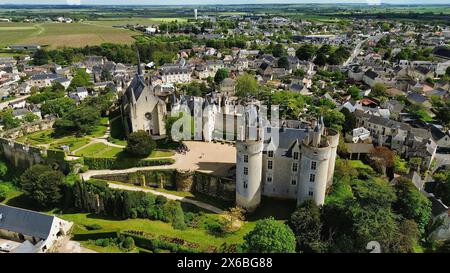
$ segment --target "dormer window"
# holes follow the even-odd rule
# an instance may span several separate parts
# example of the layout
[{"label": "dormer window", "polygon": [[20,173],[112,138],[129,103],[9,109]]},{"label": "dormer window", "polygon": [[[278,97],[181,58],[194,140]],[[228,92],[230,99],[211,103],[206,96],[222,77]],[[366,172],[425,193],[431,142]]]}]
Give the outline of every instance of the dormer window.
[{"label": "dormer window", "polygon": [[273,151],[268,151],[268,157],[271,158],[273,157],[274,153]]},{"label": "dormer window", "polygon": [[293,155],[294,160],[298,160],[299,158],[299,153],[298,152],[294,152]]}]

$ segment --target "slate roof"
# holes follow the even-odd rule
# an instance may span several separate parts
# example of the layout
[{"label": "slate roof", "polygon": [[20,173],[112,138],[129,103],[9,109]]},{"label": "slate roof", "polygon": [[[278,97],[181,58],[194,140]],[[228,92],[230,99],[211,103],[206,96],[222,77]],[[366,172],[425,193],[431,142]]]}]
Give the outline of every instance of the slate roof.
[{"label": "slate roof", "polygon": [[0,204],[0,229],[5,229],[11,231],[38,238],[45,239],[48,237],[50,231],[55,217],[53,216],[37,212],[23,209]]},{"label": "slate roof", "polygon": [[369,71],[366,71],[364,75],[374,80],[375,79],[378,77],[378,74],[375,72],[371,70],[367,70]]},{"label": "slate roof", "polygon": [[413,92],[411,93],[407,96],[407,98],[408,100],[416,103],[424,103],[427,99],[423,95]]}]

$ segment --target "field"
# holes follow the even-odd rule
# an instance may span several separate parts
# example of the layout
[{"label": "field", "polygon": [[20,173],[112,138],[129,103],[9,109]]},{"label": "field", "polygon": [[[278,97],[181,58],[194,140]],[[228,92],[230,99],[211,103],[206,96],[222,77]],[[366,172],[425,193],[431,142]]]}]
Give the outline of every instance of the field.
[{"label": "field", "polygon": [[55,48],[67,46],[68,47],[82,47],[88,45],[96,45],[107,42],[111,42],[123,44],[129,44],[135,40],[131,37],[137,33],[129,30],[114,28],[107,25],[93,24],[86,21],[81,23],[64,24],[60,23],[43,23],[39,24],[27,23],[0,23],[0,47],[3,47],[14,44],[38,44]]},{"label": "field", "polygon": [[52,48],[67,47],[82,47],[88,45],[97,45],[108,42],[114,43],[125,44],[133,43],[134,39],[133,36],[140,34],[130,30],[116,27],[129,24],[133,25],[137,24],[146,25],[151,25],[174,21],[186,23],[187,19],[179,18],[109,18],[92,21],[85,21],[71,24],[51,22],[39,23],[14,23],[0,22],[0,48],[15,44],[38,44]]}]

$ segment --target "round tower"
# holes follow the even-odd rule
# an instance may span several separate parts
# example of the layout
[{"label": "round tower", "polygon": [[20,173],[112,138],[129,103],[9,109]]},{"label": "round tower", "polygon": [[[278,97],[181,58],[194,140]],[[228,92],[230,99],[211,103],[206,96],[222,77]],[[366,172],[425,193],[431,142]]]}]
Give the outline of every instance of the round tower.
[{"label": "round tower", "polygon": [[329,143],[329,145],[331,149],[330,159],[328,173],[327,183],[327,187],[329,187],[332,185],[333,181],[334,172],[336,159],[337,152],[337,148],[339,143],[339,134],[336,130],[332,129],[327,129],[327,139]]},{"label": "round tower", "polygon": [[324,204],[326,192],[331,149],[329,146],[323,147],[316,147],[303,143],[302,142],[301,151],[301,170],[299,174],[299,181],[297,195],[297,203],[300,204],[307,200],[311,199],[314,200],[317,205],[322,205]]},{"label": "round tower", "polygon": [[236,205],[250,211],[254,210],[260,205],[261,198],[262,162],[263,140],[245,140],[236,142],[237,155],[236,168]]}]

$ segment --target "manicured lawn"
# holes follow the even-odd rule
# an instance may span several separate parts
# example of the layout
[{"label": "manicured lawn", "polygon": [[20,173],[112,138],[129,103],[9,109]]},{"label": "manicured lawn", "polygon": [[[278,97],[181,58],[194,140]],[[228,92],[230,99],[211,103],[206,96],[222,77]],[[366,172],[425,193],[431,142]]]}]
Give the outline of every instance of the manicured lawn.
[{"label": "manicured lawn", "polygon": [[373,169],[368,165],[364,164],[362,161],[358,160],[349,160],[351,166],[358,169],[369,169],[367,170]]},{"label": "manicured lawn", "polygon": [[56,149],[60,149],[62,145],[63,146],[69,146],[70,150],[72,151],[77,149],[89,143],[90,142],[89,138],[85,137],[79,137],[69,136],[60,139],[54,142],[50,145],[50,148]]},{"label": "manicured lawn", "polygon": [[[118,156],[125,149],[116,147],[109,146],[103,143],[93,143],[86,146],[74,153],[78,156],[94,157],[101,158],[113,158]],[[149,158],[171,157],[175,153],[167,151],[153,151]]]},{"label": "manicured lawn", "polygon": [[162,151],[156,150],[154,151],[150,154],[149,158],[155,158],[166,157],[170,157],[174,156],[175,153],[170,151]]},{"label": "manicured lawn", "polygon": [[102,143],[92,143],[79,150],[74,154],[78,156],[95,157],[112,158],[116,157],[119,153],[123,151],[123,149],[115,147],[107,146],[106,144]]},{"label": "manicured lawn", "polygon": [[45,145],[50,144],[50,148],[55,149],[59,149],[63,146],[69,146],[71,150],[75,150],[89,143],[89,138],[85,137],[65,136],[65,137],[56,138],[52,136],[53,130],[49,129],[50,130],[45,130],[26,135],[17,139],[17,142],[30,144],[31,145]]},{"label": "manicured lawn", "polygon": [[27,143],[31,145],[49,144],[55,140],[56,139],[53,139],[51,135],[53,132],[52,128],[48,130],[46,130],[33,133],[23,136],[17,139],[16,138],[17,142],[23,143]]},{"label": "manicured lawn", "polygon": [[[118,220],[110,219],[96,215],[84,213],[80,213],[76,214],[63,214],[58,216],[66,220],[74,222],[77,226],[74,230],[74,234],[84,234],[104,232],[111,232],[125,230],[136,230],[154,234],[158,236],[161,235],[179,238],[191,242],[199,243],[201,249],[205,250],[210,246],[219,246],[226,242],[227,243],[243,243],[243,236],[253,229],[255,223],[245,222],[245,223],[240,230],[233,234],[221,237],[216,236],[208,233],[204,230],[200,229],[188,228],[185,230],[175,230],[170,224],[159,221],[154,221],[146,219],[136,219]],[[98,224],[102,226],[101,230],[88,231],[84,227],[84,225]],[[104,249],[96,249],[100,251]]]}]

